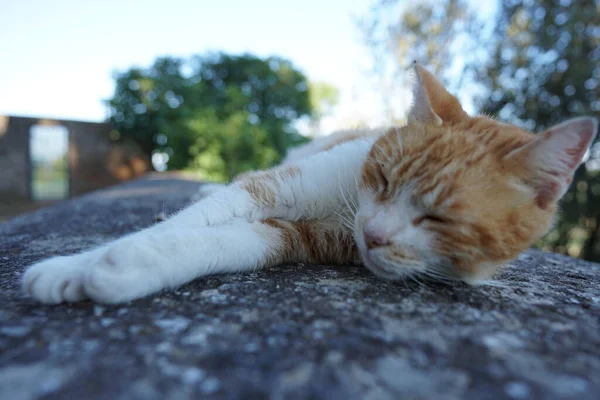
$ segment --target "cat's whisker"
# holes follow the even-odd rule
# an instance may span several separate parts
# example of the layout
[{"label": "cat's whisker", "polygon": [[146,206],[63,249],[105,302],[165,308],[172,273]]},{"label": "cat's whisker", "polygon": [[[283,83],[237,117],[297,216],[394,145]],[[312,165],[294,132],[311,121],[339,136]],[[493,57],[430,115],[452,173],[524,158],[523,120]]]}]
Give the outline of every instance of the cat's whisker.
[{"label": "cat's whisker", "polygon": [[[350,202],[353,207],[352,210],[353,214],[355,214],[359,207],[357,203],[356,196],[351,193],[349,188],[348,190],[347,188],[347,192],[349,199]],[[355,191],[354,193],[356,193]]]},{"label": "cat's whisker", "polygon": [[[359,207],[356,200],[355,195],[359,191],[355,190],[352,194],[349,187],[346,188],[346,192],[347,198],[345,195],[344,197],[347,204],[349,203],[353,207],[349,207],[353,217],[356,213]],[[341,180],[338,180],[339,186],[342,193],[344,195],[344,189],[341,185]],[[353,177],[356,184],[356,174],[352,174]],[[346,170],[347,173],[347,166],[343,166]]]},{"label": "cat's whisker", "polygon": [[354,227],[354,223],[352,219],[348,217],[344,216],[342,220],[344,222],[345,222],[347,227],[353,229]]},{"label": "cat's whisker", "polygon": [[425,287],[426,285],[422,282],[424,281],[419,280],[417,275],[412,273],[407,276],[412,280],[420,287]]},{"label": "cat's whisker", "polygon": [[502,282],[497,280],[491,279],[487,280],[484,280],[476,282],[476,286],[487,286],[501,288],[508,288],[511,286],[506,282]]},{"label": "cat's whisker", "polygon": [[408,286],[407,285],[406,277],[403,275],[401,275],[400,278],[402,281],[404,286]]},{"label": "cat's whisker", "polygon": [[454,283],[459,282],[459,280],[455,278],[450,277],[446,275],[437,273],[430,271],[425,271],[424,270],[423,275],[428,277],[435,281],[436,281],[444,283]]},{"label": "cat's whisker", "polygon": [[[352,216],[353,218],[358,208],[358,207],[355,202],[353,203],[349,200],[342,186],[341,185],[339,178],[338,181],[338,187],[342,198],[347,207],[348,210]],[[349,198],[352,198],[351,194]]]},{"label": "cat's whisker", "polygon": [[430,288],[433,287],[429,284],[432,282],[429,282],[426,278],[428,277],[424,274],[418,273],[419,277],[423,278],[422,281],[423,286],[428,287],[426,288]]},{"label": "cat's whisker", "polygon": [[348,200],[342,188],[340,186],[340,192],[342,199],[344,202],[346,206],[348,211],[352,213],[353,211],[353,209]]},{"label": "cat's whisker", "polygon": [[460,279],[448,272],[447,267],[444,266],[444,264],[438,262],[436,263],[428,263],[428,268],[422,273],[425,275],[430,277],[435,280],[446,283],[455,283],[460,282]]},{"label": "cat's whisker", "polygon": [[353,230],[354,228],[353,221],[352,221],[346,216],[336,211],[334,212],[340,219],[341,224],[350,230]]}]

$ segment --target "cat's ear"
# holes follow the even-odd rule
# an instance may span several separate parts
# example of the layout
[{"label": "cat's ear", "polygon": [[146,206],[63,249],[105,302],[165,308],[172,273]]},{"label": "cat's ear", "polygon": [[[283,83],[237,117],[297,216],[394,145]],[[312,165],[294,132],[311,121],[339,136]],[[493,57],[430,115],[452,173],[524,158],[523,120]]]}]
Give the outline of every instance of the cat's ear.
[{"label": "cat's ear", "polygon": [[444,122],[449,123],[455,123],[468,118],[468,116],[462,108],[457,98],[448,92],[435,76],[415,61],[414,66],[415,81],[413,87],[413,104],[408,116],[408,121],[418,121],[432,124],[436,126],[441,126]]},{"label": "cat's ear", "polygon": [[598,126],[598,119],[591,117],[582,117],[572,119],[552,127],[544,132],[537,135],[531,142],[507,156],[517,161],[515,168],[526,166],[527,170],[527,180],[530,181],[536,192],[536,201],[541,208],[545,208],[551,203],[561,198],[569,187],[575,171],[596,137]]}]

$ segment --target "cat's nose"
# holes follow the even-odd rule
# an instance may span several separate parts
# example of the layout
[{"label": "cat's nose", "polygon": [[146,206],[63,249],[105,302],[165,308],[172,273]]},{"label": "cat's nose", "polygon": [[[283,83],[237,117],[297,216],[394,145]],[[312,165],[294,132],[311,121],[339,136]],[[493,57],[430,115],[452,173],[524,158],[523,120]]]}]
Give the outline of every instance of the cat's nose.
[{"label": "cat's nose", "polygon": [[368,249],[371,249],[379,247],[387,246],[391,244],[389,238],[380,232],[376,231],[375,229],[371,229],[367,226],[364,231],[364,236],[366,245]]}]

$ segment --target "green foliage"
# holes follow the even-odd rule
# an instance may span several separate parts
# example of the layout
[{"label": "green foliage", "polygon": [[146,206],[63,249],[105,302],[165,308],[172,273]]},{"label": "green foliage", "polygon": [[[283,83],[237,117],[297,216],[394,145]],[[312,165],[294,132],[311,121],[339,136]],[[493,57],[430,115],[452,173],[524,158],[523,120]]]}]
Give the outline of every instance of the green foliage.
[{"label": "green foliage", "polygon": [[249,122],[249,112],[237,112],[223,119],[218,118],[214,109],[198,113],[195,117],[185,120],[186,128],[191,132],[204,132],[189,149],[192,159],[191,168],[202,172],[206,178],[221,180],[227,180],[240,173],[249,170],[268,168],[278,160],[279,156],[276,149],[270,144],[269,135],[265,128]]},{"label": "green foliage", "polygon": [[32,181],[31,184],[32,197],[37,200],[44,200],[63,199],[69,196],[69,184],[68,161],[66,155],[51,161],[43,161],[39,160],[32,163],[31,174]]},{"label": "green foliage", "polygon": [[[597,115],[600,110],[600,87],[597,82],[600,75],[600,13],[595,0],[567,1],[538,0],[534,1],[510,0],[502,3],[496,26],[496,40],[492,49],[493,55],[481,78],[490,93],[483,105],[483,111],[535,131],[540,131],[556,123],[581,115]],[[561,203],[561,215],[554,228],[540,243],[540,247],[592,260],[600,260],[600,148],[596,145],[590,155],[590,159],[578,169],[570,189]]]},{"label": "green foliage", "polygon": [[159,58],[148,69],[132,68],[116,75],[116,91],[108,102],[111,112],[110,120],[116,125],[122,139],[135,141],[148,156],[158,151],[169,155],[168,169],[199,168],[207,178],[230,179],[236,174],[249,169],[266,168],[282,158],[288,147],[306,140],[292,128],[292,123],[300,117],[311,115],[311,110],[307,78],[288,61],[275,57],[263,59],[249,55],[236,56],[218,54],[205,56],[196,56],[187,60],[170,57]]},{"label": "green foliage", "polygon": [[325,82],[311,82],[309,85],[309,100],[312,111],[310,118],[311,130],[315,133],[320,133],[320,123],[323,117],[331,113],[333,109],[337,104],[339,100],[339,90],[334,86]]},{"label": "green foliage", "polygon": [[493,55],[481,79],[491,93],[483,106],[483,110],[533,129],[542,129],[570,117],[590,114],[599,111],[597,79],[599,75],[600,15],[594,0],[579,0],[576,7],[569,1],[556,2],[552,0],[522,1],[503,1],[498,19],[496,36],[502,39],[496,41],[491,49]]},{"label": "green foliage", "polygon": [[309,84],[309,100],[313,111],[313,115],[319,118],[330,113],[339,100],[339,90],[334,86],[325,82],[313,82]]}]

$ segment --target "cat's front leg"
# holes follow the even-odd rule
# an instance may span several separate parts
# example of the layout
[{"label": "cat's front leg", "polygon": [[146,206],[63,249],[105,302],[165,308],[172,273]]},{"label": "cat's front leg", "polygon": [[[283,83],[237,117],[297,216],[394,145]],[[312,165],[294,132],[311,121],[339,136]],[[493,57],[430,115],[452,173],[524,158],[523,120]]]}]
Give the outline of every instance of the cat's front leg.
[{"label": "cat's front leg", "polygon": [[39,301],[52,304],[75,301],[89,298],[101,303],[117,303],[139,298],[163,289],[176,287],[199,277],[215,273],[241,271],[287,262],[343,263],[354,261],[357,255],[351,231],[335,220],[293,222],[281,220],[270,220],[251,222],[238,220],[226,225],[191,229],[183,227],[179,229],[150,229],[133,234],[89,252],[72,256],[51,258],[34,265],[27,270],[23,279],[23,286],[26,292]]},{"label": "cat's front leg", "polygon": [[262,267],[271,259],[278,245],[278,236],[262,224],[236,221],[229,224],[195,229],[180,228],[157,231],[149,230],[115,242],[92,267],[84,279],[84,293],[95,301],[103,303],[118,303],[142,297],[161,290],[177,287],[198,277],[220,272],[242,271]]},{"label": "cat's front leg", "polygon": [[91,251],[71,256],[56,257],[42,261],[28,268],[23,277],[22,283],[24,291],[41,302],[52,304],[77,301],[89,298],[102,303],[117,303],[135,299],[166,288],[176,287],[197,277],[217,272],[239,271],[264,266],[270,260],[274,260],[280,241],[277,231],[265,224],[235,221],[227,225],[191,229],[187,228],[169,229],[161,225],[162,229],[148,229],[128,236]]}]

